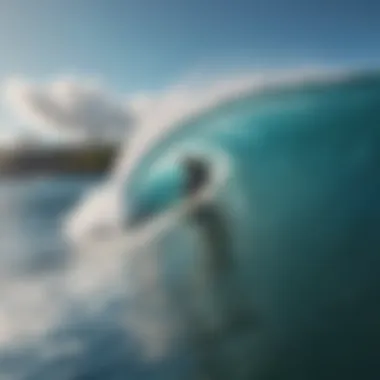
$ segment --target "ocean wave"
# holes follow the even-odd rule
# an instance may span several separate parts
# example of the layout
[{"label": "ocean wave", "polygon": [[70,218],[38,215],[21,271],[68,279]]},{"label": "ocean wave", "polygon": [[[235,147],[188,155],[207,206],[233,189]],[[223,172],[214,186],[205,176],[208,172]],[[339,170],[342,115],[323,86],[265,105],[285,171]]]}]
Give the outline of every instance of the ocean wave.
[{"label": "ocean wave", "polygon": [[257,73],[216,80],[201,84],[175,86],[152,100],[150,106],[142,110],[144,113],[138,123],[135,134],[127,139],[126,146],[122,151],[113,171],[115,177],[125,181],[129,173],[138,160],[157,143],[173,130],[180,129],[193,122],[198,118],[229,103],[236,101],[248,96],[257,95],[270,91],[279,91],[290,88],[295,90],[301,86],[318,84],[323,86],[345,81],[350,81],[362,75],[349,70],[333,69],[300,68],[292,70]]},{"label": "ocean wave", "polygon": [[[96,189],[91,198],[91,205],[84,202],[74,218],[83,231],[107,220],[122,221],[131,202],[138,202],[140,191],[151,183],[143,181],[150,172],[157,173],[168,162],[177,164],[197,147],[197,154],[204,153],[211,162],[211,167],[223,168],[221,177],[210,188],[210,198],[228,217],[230,233],[234,240],[233,255],[239,265],[239,295],[237,302],[247,297],[246,307],[261,311],[279,340],[287,342],[285,334],[298,334],[299,325],[279,312],[281,308],[297,305],[297,315],[308,327],[314,323],[309,310],[320,310],[319,297],[307,297],[308,310],[300,300],[304,287],[311,291],[315,290],[306,277],[332,260],[337,269],[336,247],[345,244],[349,226],[365,208],[364,199],[366,193],[374,203],[375,178],[377,159],[374,143],[378,138],[379,75],[344,72],[298,73],[259,80],[250,78],[214,87],[212,91],[185,92],[186,96],[177,89],[157,109],[160,113],[150,112],[136,134],[122,153],[119,161],[103,189]],[[119,261],[118,268],[125,259],[126,274],[135,290],[135,300],[144,303],[147,288],[151,304],[166,312],[152,319],[152,309],[134,305],[135,317],[125,325],[148,345],[166,341],[176,330],[166,295],[168,287],[156,285],[172,276],[186,278],[187,265],[174,265],[174,259],[199,252],[199,236],[191,233],[183,218],[187,211],[185,202],[175,207],[169,206],[149,220],[137,231],[122,228],[110,235],[109,241],[96,249],[107,253],[110,261],[115,254]],[[256,350],[255,363],[264,358],[265,353]],[[251,339],[249,344],[266,344],[258,339]],[[166,278],[157,268],[167,266]],[[367,190],[355,183],[371,183]],[[106,218],[107,204],[112,206]],[[129,196],[133,193],[138,195],[135,200]],[[180,99],[173,104],[176,93]],[[158,307],[154,299],[162,300]],[[287,293],[280,297],[283,288]]]},{"label": "ocean wave", "polygon": [[[177,85],[152,99],[148,102],[149,106],[140,110],[141,115],[134,134],[126,139],[126,146],[122,149],[116,162],[104,186],[99,187],[86,196],[68,216],[65,223],[65,229],[69,238],[78,240],[97,224],[109,226],[113,229],[122,222],[123,217],[119,201],[122,196],[124,186],[131,174],[145,154],[175,131],[178,132],[202,116],[219,109],[227,104],[235,102],[246,97],[262,94],[268,91],[278,92],[284,89],[291,89],[295,90],[301,86],[314,85],[326,86],[345,81],[349,82],[363,76],[363,74],[341,69],[300,68],[292,70],[258,73],[237,76],[196,85]],[[101,220],[97,217],[101,214]],[[106,207],[101,206],[106,203]]]}]

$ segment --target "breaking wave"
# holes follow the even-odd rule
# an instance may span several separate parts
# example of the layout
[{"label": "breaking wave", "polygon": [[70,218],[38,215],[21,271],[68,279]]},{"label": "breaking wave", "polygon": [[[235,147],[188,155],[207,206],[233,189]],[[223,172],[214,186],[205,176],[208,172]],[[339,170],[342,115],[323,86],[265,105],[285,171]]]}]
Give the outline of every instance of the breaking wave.
[{"label": "breaking wave", "polygon": [[[233,290],[247,310],[258,310],[265,322],[265,328],[240,345],[241,354],[254,351],[251,368],[262,368],[272,353],[287,346],[291,336],[294,342],[302,342],[302,333],[312,334],[312,313],[321,308],[328,314],[324,301],[341,297],[342,285],[337,286],[335,294],[317,293],[310,277],[324,272],[328,261],[338,265],[340,252],[347,250],[348,229],[361,212],[376,213],[377,206],[369,211],[363,199],[364,194],[371,197],[373,206],[379,204],[373,197],[379,186],[376,171],[380,94],[378,73],[356,74],[344,72],[297,72],[264,77],[250,76],[199,89],[177,88],[161,98],[142,121],[137,133],[128,142],[107,182],[91,194],[69,217],[68,234],[81,243],[80,256],[87,251],[81,271],[100,257],[101,263],[94,264],[102,273],[108,266],[110,275],[101,280],[104,292],[117,277],[127,291],[128,305],[125,327],[156,354],[166,352],[183,332],[187,306],[179,303],[180,298],[192,303],[192,294],[187,281],[196,271],[196,256],[200,253],[199,237],[186,221],[186,215],[205,200],[198,199],[192,204],[164,199],[162,193],[154,191],[158,178],[165,183],[172,180],[167,177],[168,168],[180,165],[181,159],[189,154],[205,155],[215,172],[215,180],[207,189],[207,199],[217,206],[225,215],[233,242],[231,254],[236,258],[238,274],[234,280]],[[125,228],[132,209],[145,202],[141,195],[149,186],[161,207],[137,230]],[[91,242],[91,230],[106,231],[104,241]],[[314,295],[300,306],[303,292],[298,289],[306,289]],[[355,181],[371,182],[368,188],[356,188]],[[343,274],[341,278],[346,287],[354,287]],[[298,345],[288,355],[302,352]],[[281,358],[276,358],[278,366],[286,366]],[[219,363],[227,361],[220,352]],[[292,306],[297,312],[292,320]],[[206,309],[209,298],[201,305]],[[320,328],[329,330],[328,323]]]}]

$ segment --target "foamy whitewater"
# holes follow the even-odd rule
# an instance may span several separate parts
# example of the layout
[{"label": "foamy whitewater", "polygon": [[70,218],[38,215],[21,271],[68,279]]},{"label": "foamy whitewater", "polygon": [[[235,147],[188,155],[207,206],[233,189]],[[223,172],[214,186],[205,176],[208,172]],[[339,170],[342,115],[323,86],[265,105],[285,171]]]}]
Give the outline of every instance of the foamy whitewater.
[{"label": "foamy whitewater", "polygon": [[[72,254],[65,271],[37,277],[3,277],[3,299],[20,299],[20,320],[11,320],[8,306],[2,305],[1,314],[3,330],[0,339],[7,347],[17,335],[17,344],[23,348],[32,339],[36,348],[46,341],[46,327],[53,333],[76,316],[105,316],[110,308],[114,311],[106,324],[120,327],[131,343],[136,361],[144,359],[147,366],[164,361],[181,351],[193,362],[191,370],[181,367],[172,378],[195,378],[202,373],[213,379],[330,379],[343,378],[378,379],[380,372],[376,353],[380,335],[376,324],[380,317],[377,295],[380,290],[380,265],[378,229],[380,225],[380,152],[380,78],[377,73],[363,74],[309,70],[244,76],[199,87],[180,86],[135,107],[144,116],[106,182],[92,190],[68,216],[64,229],[72,245]],[[236,269],[223,289],[215,289],[197,280],[208,276],[200,263],[204,254],[200,237],[187,218],[192,211],[207,203],[216,206],[226,220]],[[188,155],[202,157],[211,165],[212,177],[204,192],[191,201],[182,198],[183,178],[180,161]],[[212,329],[227,310],[220,305],[244,311],[247,324],[238,324],[221,332],[211,343],[198,331],[192,314]],[[66,342],[70,349],[80,351],[82,341]],[[103,378],[112,379],[122,375],[103,372]]]}]

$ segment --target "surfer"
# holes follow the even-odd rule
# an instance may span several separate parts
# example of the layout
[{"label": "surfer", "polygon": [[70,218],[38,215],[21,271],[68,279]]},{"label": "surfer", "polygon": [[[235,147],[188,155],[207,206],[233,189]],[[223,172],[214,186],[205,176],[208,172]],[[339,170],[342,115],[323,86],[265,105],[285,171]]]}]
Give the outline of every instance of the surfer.
[{"label": "surfer", "polygon": [[[202,304],[189,311],[191,320],[191,337],[199,356],[199,363],[202,374],[211,379],[217,379],[221,377],[219,369],[220,365],[215,361],[214,352],[219,340],[227,334],[235,334],[252,322],[252,316],[243,312],[236,303],[237,289],[234,285],[234,267],[233,263],[231,238],[229,229],[221,210],[216,203],[198,201],[197,197],[207,186],[211,185],[211,171],[209,165],[202,158],[188,157],[183,161],[186,177],[185,194],[189,200],[195,202],[190,208],[189,219],[194,228],[198,230],[203,248],[200,253],[202,262],[200,266],[196,268],[196,286],[200,286],[196,291],[196,302],[206,297],[206,304]],[[206,309],[211,310],[211,321],[210,314],[202,315]]]},{"label": "surfer", "polygon": [[202,192],[206,191],[208,186],[212,186],[212,173],[209,164],[200,157],[187,157],[183,162],[186,180],[185,187],[185,195],[190,203],[188,219],[193,228],[197,230],[201,247],[199,254],[199,262],[196,269],[195,280],[193,284],[196,296],[194,300],[197,305],[192,313],[194,326],[201,335],[197,338],[214,340],[226,327],[230,322],[230,304],[231,278],[233,274],[231,238],[225,219],[216,203],[202,200]]},{"label": "surfer", "polygon": [[237,329],[242,328],[248,324],[256,323],[256,318],[250,313],[244,313],[236,303],[236,293],[238,291],[235,285],[234,277],[236,270],[233,260],[232,251],[233,252],[231,231],[221,209],[215,203],[209,202],[197,202],[196,198],[211,182],[211,171],[209,165],[205,161],[200,158],[194,157],[188,157],[183,161],[183,165],[186,175],[186,179],[185,192],[190,201],[194,199],[194,203],[190,208],[189,219],[194,228],[198,230],[203,248],[201,254],[201,258],[203,262],[200,268],[197,268],[197,278],[202,270],[204,276],[203,280],[205,286],[204,291],[211,291],[212,295],[212,301],[215,307],[218,329]]},{"label": "surfer", "polygon": [[[205,253],[207,261],[206,265],[207,271],[214,281],[218,281],[229,271],[231,264],[228,230],[221,214],[218,210],[216,206],[211,203],[197,205],[190,211],[190,219],[199,230],[205,245]],[[206,162],[198,158],[189,157],[184,160],[183,165],[186,175],[185,194],[190,200],[195,199],[204,188],[210,183],[211,179],[210,169]]]}]

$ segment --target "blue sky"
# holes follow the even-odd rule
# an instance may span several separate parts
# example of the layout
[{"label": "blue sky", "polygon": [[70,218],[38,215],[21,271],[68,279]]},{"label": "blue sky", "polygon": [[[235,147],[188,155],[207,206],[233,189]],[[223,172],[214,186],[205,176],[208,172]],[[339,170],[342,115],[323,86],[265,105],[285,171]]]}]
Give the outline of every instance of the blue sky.
[{"label": "blue sky", "polygon": [[203,65],[211,65],[216,62],[227,65],[287,65],[300,62],[342,63],[377,62],[380,58],[380,4],[376,1],[325,0],[313,1],[289,0],[70,0],[3,0],[0,5],[0,76],[19,74],[36,78],[72,71],[87,75],[101,75],[113,86],[126,91],[160,87]]},{"label": "blue sky", "polygon": [[73,0],[1,0],[0,5],[0,82],[11,76],[20,76],[38,81],[69,73],[84,77],[101,77],[112,90],[124,93],[159,89],[199,70],[214,68],[282,67],[312,64],[336,65],[376,66],[380,59],[380,5],[378,1],[326,0],[312,1],[290,0]]}]

